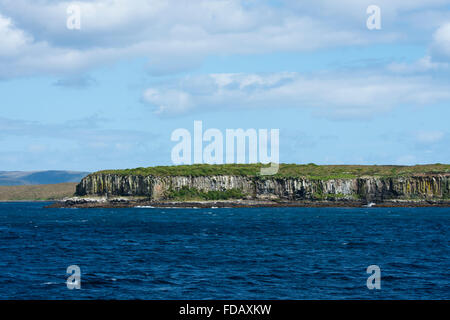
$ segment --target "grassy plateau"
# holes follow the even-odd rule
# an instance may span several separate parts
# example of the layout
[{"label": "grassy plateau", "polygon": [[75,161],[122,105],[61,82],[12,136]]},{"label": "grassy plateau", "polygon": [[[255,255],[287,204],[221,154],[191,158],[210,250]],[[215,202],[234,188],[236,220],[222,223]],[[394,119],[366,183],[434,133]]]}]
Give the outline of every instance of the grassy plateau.
[{"label": "grassy plateau", "polygon": [[[356,178],[364,176],[395,177],[404,176],[409,176],[421,174],[429,174],[450,173],[450,165],[446,164],[437,164],[406,166],[384,165],[317,165],[312,163],[303,165],[297,164],[280,164],[278,173],[273,176],[267,177],[302,177],[310,179],[322,179],[326,180],[344,178]],[[260,164],[226,164],[220,165],[194,164],[196,165],[164,166],[118,170],[106,170],[93,173],[94,174],[136,175],[145,176],[199,176],[222,175],[251,176],[259,176],[260,168],[269,166]]]}]

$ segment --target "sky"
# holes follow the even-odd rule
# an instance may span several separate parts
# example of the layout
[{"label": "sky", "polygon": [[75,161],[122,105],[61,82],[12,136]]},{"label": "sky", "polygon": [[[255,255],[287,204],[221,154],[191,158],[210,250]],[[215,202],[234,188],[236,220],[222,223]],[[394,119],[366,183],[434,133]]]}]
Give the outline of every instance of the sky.
[{"label": "sky", "polygon": [[[25,0],[0,0],[0,170],[71,170],[90,171],[172,164],[171,150],[177,143],[170,140],[173,130],[184,128],[193,132],[194,120],[201,120],[205,129],[280,129],[279,158],[282,163],[409,165],[432,163],[449,163],[450,83],[450,0],[308,0],[302,1],[280,0],[109,0],[87,1]],[[366,10],[371,4],[380,7],[381,29],[369,29],[366,22],[372,14]],[[71,24],[74,12],[69,9],[75,5],[79,10],[79,28]]]}]

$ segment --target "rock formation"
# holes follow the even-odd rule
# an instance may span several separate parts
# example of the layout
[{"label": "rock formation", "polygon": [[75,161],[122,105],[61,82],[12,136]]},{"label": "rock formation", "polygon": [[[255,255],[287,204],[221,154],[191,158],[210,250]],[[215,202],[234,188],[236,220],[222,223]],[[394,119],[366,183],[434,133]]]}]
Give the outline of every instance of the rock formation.
[{"label": "rock formation", "polygon": [[450,198],[450,174],[423,174],[404,177],[386,177],[366,176],[348,179],[316,179],[223,175],[197,176],[156,176],[126,175],[103,173],[95,173],[84,178],[76,188],[77,196],[122,196],[145,197],[150,200],[163,200],[170,190],[178,190],[183,187],[192,188],[205,192],[212,191],[223,191],[231,189],[239,189],[249,199],[275,199],[296,201],[301,200],[359,200],[370,201],[403,200],[441,200]]}]

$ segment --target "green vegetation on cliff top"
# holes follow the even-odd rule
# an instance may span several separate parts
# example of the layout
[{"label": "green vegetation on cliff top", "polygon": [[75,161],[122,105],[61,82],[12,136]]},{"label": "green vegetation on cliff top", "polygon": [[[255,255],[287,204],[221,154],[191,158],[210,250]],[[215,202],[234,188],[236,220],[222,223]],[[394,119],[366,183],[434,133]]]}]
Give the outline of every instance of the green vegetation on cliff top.
[{"label": "green vegetation on cliff top", "polygon": [[[365,176],[392,177],[407,176],[425,174],[431,174],[450,173],[450,165],[446,164],[438,164],[407,166],[381,165],[325,165],[307,164],[303,165],[295,164],[280,164],[279,170],[276,175],[266,177],[302,177],[312,179],[324,179],[355,178]],[[223,175],[248,176],[260,176],[260,168],[269,166],[260,164],[228,164],[218,165],[196,164],[194,165],[166,166],[118,170],[105,170],[94,173],[91,175],[104,174],[152,176],[200,176]]]}]

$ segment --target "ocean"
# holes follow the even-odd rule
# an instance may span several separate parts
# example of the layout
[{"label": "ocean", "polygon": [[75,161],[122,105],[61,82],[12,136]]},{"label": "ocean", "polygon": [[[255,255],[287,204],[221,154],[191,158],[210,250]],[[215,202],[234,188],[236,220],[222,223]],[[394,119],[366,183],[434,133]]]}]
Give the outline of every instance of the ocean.
[{"label": "ocean", "polygon": [[[22,202],[18,203],[0,203],[0,299],[450,299],[450,208],[243,208],[193,209],[179,208],[85,209],[46,209],[43,202]],[[80,289],[68,289],[66,282],[70,275],[66,273],[68,267],[74,265],[80,268]],[[380,289],[369,289],[367,267],[377,265],[380,271]]]}]

